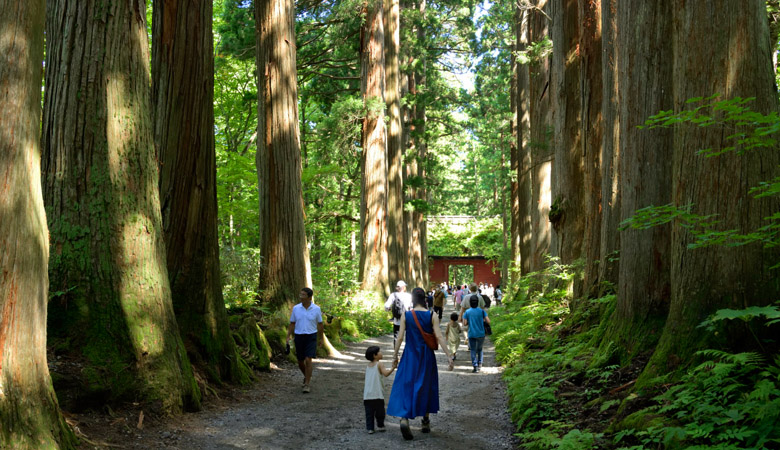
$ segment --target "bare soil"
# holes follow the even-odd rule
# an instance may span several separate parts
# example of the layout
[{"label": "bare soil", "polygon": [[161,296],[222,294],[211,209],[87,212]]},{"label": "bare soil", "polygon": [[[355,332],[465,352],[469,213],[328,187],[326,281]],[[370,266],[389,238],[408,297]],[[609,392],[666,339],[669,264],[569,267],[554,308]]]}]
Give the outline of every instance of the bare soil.
[{"label": "bare soil", "polygon": [[[472,373],[468,350],[461,344],[454,372],[447,371],[446,356],[439,350],[440,412],[432,417],[432,433],[420,433],[420,419],[412,421],[413,441],[405,441],[401,436],[398,418],[388,416],[386,421],[387,433],[367,434],[362,397],[366,347],[379,344],[388,360],[392,354],[392,334],[356,343],[349,343],[337,358],[316,359],[310,394],[301,393],[303,377],[296,365],[283,360],[269,372],[258,375],[260,380],[249,388],[228,390],[210,398],[201,412],[171,418],[143,416],[142,405],[130,405],[117,412],[104,407],[102,411],[68,415],[68,419],[82,438],[81,449],[125,448],[130,449],[361,449],[405,449],[414,448],[437,449],[516,449],[520,443],[513,435],[515,429],[506,410],[506,395],[500,367],[495,362],[493,344],[486,340],[484,364],[482,373]],[[389,396],[394,373],[387,379],[386,400]]]}]

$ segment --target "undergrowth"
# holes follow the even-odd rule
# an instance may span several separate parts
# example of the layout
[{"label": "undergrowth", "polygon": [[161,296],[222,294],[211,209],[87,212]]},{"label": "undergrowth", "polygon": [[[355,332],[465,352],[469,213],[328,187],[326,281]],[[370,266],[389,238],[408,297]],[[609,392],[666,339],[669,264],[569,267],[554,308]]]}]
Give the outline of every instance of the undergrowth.
[{"label": "undergrowth", "polygon": [[[609,295],[578,306],[576,315],[571,313],[566,287],[573,274],[565,268],[552,264],[550,269],[524,277],[510,290],[502,306],[491,308],[497,360],[506,367],[504,373],[509,395],[509,409],[524,448],[532,450],[553,449],[718,449],[780,449],[780,358],[752,353],[734,353],[713,349],[697,352],[698,363],[682,372],[658,381],[656,392],[633,392],[631,386],[647,360],[638,357],[624,366],[615,365],[599,346],[615,303],[615,295]],[[702,324],[701,332],[717,332],[717,322],[725,320],[763,320],[769,324],[777,323],[780,308],[774,306],[740,311],[721,310]]]}]

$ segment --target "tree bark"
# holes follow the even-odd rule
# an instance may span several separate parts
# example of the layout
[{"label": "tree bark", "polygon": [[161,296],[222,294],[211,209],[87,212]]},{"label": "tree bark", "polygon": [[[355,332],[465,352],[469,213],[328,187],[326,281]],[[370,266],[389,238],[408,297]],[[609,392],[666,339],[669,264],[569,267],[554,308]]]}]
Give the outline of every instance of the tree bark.
[{"label": "tree bark", "polygon": [[[759,346],[743,327],[735,327],[718,336],[702,332],[696,326],[709,315],[722,308],[741,309],[750,306],[764,306],[776,301],[780,294],[776,272],[768,269],[779,261],[780,247],[766,248],[760,243],[738,246],[715,245],[692,250],[687,247],[697,240],[682,224],[674,223],[672,228],[671,275],[672,286],[670,312],[662,337],[643,377],[649,377],[674,367],[676,361],[686,361],[693,352],[715,339],[738,351]],[[708,2],[688,2],[672,9],[674,57],[674,111],[690,108],[685,101],[694,97],[721,94],[723,99],[756,97],[750,108],[766,115],[778,112],[764,1],[757,0],[738,2],[716,0]],[[674,128],[673,183],[673,199],[677,207],[693,204],[694,212],[703,215],[717,214],[718,230],[738,230],[745,234],[766,224],[765,218],[780,210],[777,196],[755,199],[750,189],[779,175],[780,156],[777,147],[753,149],[741,153],[731,152],[708,158],[698,152],[703,149],[722,149],[734,143],[726,136],[743,130],[725,130],[719,127],[703,127],[684,123]]]},{"label": "tree bark", "polygon": [[[518,253],[513,260],[520,262],[520,275],[527,275],[531,270],[533,256],[532,239],[532,211],[534,207],[532,188],[532,175],[531,118],[530,114],[531,98],[531,91],[530,64],[517,64],[517,137],[516,160],[512,163],[515,167],[512,171],[513,177],[517,177],[517,193],[513,192],[513,209],[517,207],[518,236],[513,239],[513,245],[518,245]],[[518,9],[516,13],[517,27],[517,45],[518,51],[526,51],[530,42],[530,31],[531,11]],[[512,276],[513,281],[518,277]]]},{"label": "tree bark", "polygon": [[579,0],[579,39],[581,94],[581,120],[582,152],[584,176],[583,195],[583,215],[584,221],[582,258],[585,262],[582,287],[581,292],[575,292],[576,297],[586,296],[593,297],[598,296],[599,286],[598,279],[600,259],[600,243],[602,214],[601,183],[601,149],[603,142],[603,125],[602,116],[603,98],[601,6],[601,0]]},{"label": "tree bark", "polygon": [[615,50],[617,36],[616,17],[617,0],[602,0],[602,66],[603,88],[602,106],[603,128],[601,154],[601,218],[599,242],[599,257],[598,276],[599,296],[610,291],[614,292],[618,284],[618,255],[620,247],[620,234],[618,230],[620,222],[619,164],[619,136],[620,122],[618,96],[617,54]]},{"label": "tree bark", "polygon": [[257,32],[258,103],[258,148],[256,160],[259,188],[261,269],[260,274],[260,289],[266,302],[275,307],[289,306],[297,302],[300,289],[311,285],[311,272],[304,223],[304,205],[302,191],[299,131],[295,34],[294,21],[295,13],[293,0],[255,1]]},{"label": "tree bark", "polygon": [[[546,265],[546,258],[550,250],[551,231],[549,217],[551,202],[551,193],[552,135],[551,98],[549,90],[550,82],[550,56],[543,56],[529,65],[530,89],[530,140],[528,147],[531,154],[531,184],[533,208],[531,212],[531,247],[532,253],[530,271],[534,272],[543,269]],[[549,19],[550,3],[543,0],[537,0],[537,9],[532,10],[529,26],[531,42],[539,42],[549,37]]]},{"label": "tree bark", "polygon": [[388,125],[387,130],[387,155],[388,185],[387,208],[388,274],[389,280],[393,282],[410,277],[410,271],[406,266],[407,252],[405,236],[403,190],[403,156],[400,108],[399,81],[400,68],[398,56],[400,43],[400,27],[399,0],[384,0],[384,29],[385,75],[386,79],[385,90],[385,99],[387,106]]},{"label": "tree bark", "polygon": [[46,321],[47,317],[49,240],[41,188],[39,130],[41,111],[40,92],[44,46],[45,1],[33,0],[23,2],[0,0],[0,28],[5,35],[0,44],[0,128],[0,207],[0,294],[0,424],[0,448],[27,449],[75,448],[75,438],[60,411],[47,365],[46,344]]},{"label": "tree bark", "polygon": [[[519,3],[515,3],[512,29],[515,37],[510,62],[511,77],[510,94],[510,109],[511,113],[510,124],[509,167],[509,219],[510,227],[507,240],[506,225],[504,225],[504,246],[509,246],[509,258],[507,265],[511,267],[503,277],[504,282],[508,281],[507,275],[511,273],[512,280],[518,279],[520,274],[521,261],[521,238],[520,231],[521,223],[520,206],[521,198],[519,188],[520,171],[519,167],[521,142],[521,135],[519,129],[519,73],[520,69],[517,59],[516,52],[526,50],[521,42],[522,24],[522,13]],[[503,190],[502,195],[502,211],[506,211],[506,195]],[[506,224],[506,217],[502,217],[502,222]]]},{"label": "tree bark", "polygon": [[180,0],[158,0],[153,3],[152,75],[155,134],[155,142],[160,161],[160,192],[164,234],[167,250],[167,265],[175,314],[190,357],[196,364],[206,371],[213,381],[248,382],[249,374],[241,365],[229,327],[221,286],[217,226],[216,164],[213,103],[214,81],[212,20],[213,13],[212,0],[205,0],[191,4]]},{"label": "tree bark", "polygon": [[369,0],[365,7],[366,20],[361,33],[361,90],[367,110],[363,123],[361,144],[362,148],[361,209],[361,245],[359,279],[363,290],[376,291],[386,295],[390,293],[388,278],[387,223],[387,180],[386,133],[384,117],[384,41],[383,9],[381,0]]},{"label": "tree bark", "polygon": [[[553,44],[551,75],[551,87],[554,137],[553,144],[555,153],[552,170],[552,191],[553,211],[549,219],[553,228],[552,241],[553,252],[559,257],[562,264],[571,264],[582,256],[582,247],[586,221],[584,205],[584,180],[581,94],[580,77],[580,62],[582,51],[580,47],[580,20],[578,8],[578,0],[551,0],[551,33]],[[572,286],[575,299],[581,289],[581,280],[575,277]]]},{"label": "tree bark", "polygon": [[43,185],[52,245],[50,268],[52,290],[65,293],[50,302],[49,326],[54,335],[70,338],[72,346],[86,358],[85,383],[90,394],[105,396],[112,400],[141,399],[158,404],[163,411],[173,412],[200,407],[200,397],[174,315],[166,266],[151,115],[149,57],[144,0],[124,0],[106,4],[90,0],[56,0],[48,3],[46,78],[43,121]]},{"label": "tree bark", "polygon": [[[664,129],[646,130],[637,129],[648,117],[661,111],[671,109],[672,71],[668,61],[672,58],[671,35],[671,1],[664,0],[655,2],[617,2],[616,17],[617,37],[615,43],[618,67],[619,107],[619,166],[621,221],[632,217],[639,208],[668,204],[671,199],[671,166],[672,132]],[[625,230],[620,237],[619,288],[616,309],[606,339],[616,344],[630,356],[655,344],[667,312],[670,292],[669,272],[670,256],[669,226],[661,226],[646,230]]]}]

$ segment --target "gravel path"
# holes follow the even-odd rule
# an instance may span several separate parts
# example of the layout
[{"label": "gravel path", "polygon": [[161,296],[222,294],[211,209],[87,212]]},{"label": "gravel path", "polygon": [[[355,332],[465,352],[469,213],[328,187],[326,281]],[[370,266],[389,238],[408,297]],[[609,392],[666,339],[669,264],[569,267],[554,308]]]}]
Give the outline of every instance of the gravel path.
[{"label": "gravel path", "polygon": [[[286,363],[266,375],[240,402],[226,403],[215,409],[187,415],[165,426],[128,435],[126,441],[119,443],[126,448],[233,449],[318,449],[402,449],[414,448],[437,449],[507,449],[519,447],[513,433],[515,429],[506,410],[505,387],[500,377],[501,368],[495,363],[493,344],[486,340],[484,364],[482,373],[472,374],[467,349],[461,344],[454,372],[446,371],[446,356],[438,350],[440,389],[440,412],[431,416],[432,430],[430,434],[420,433],[420,419],[411,421],[414,441],[404,441],[400,433],[398,418],[387,416],[385,433],[367,434],[362,401],[363,380],[366,363],[364,352],[369,345],[380,345],[385,355],[385,364],[389,364],[392,353],[392,334],[352,344],[337,358],[315,360],[311,394],[301,394],[302,376],[295,365]],[[386,400],[395,372],[386,381]]]}]

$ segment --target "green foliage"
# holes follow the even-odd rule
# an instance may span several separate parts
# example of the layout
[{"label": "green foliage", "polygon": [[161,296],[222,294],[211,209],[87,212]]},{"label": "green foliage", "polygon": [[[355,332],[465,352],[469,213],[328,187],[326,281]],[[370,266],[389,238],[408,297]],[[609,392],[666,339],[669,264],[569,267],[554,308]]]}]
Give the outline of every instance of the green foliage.
[{"label": "green foliage", "polygon": [[389,313],[384,310],[384,301],[376,293],[358,291],[353,294],[342,296],[319,296],[317,301],[326,316],[341,318],[342,336],[345,340],[358,341],[374,336],[385,334],[392,332],[392,324],[389,320]]},{"label": "green foliage", "polygon": [[[713,315],[701,323],[698,327],[704,327],[709,331],[715,331],[715,325],[718,321],[739,319],[746,322],[756,318],[763,317],[767,319],[766,325],[768,326],[780,323],[780,306],[767,306],[761,307],[757,306],[753,306],[741,310],[723,309],[719,310]],[[778,301],[777,305],[780,305]]]},{"label": "green foliage", "polygon": [[623,430],[615,435],[615,442],[633,440],[651,448],[661,445],[666,448],[735,449],[750,449],[775,448],[780,442],[780,358],[771,363],[764,361],[763,357],[754,353],[731,353],[714,350],[708,350],[697,353],[709,359],[694,368],[682,378],[682,382],[655,398],[658,404],[649,409],[667,418],[663,425],[654,425],[643,430],[631,429]]},{"label": "green foliage", "polygon": [[525,50],[515,52],[518,64],[538,64],[552,54],[553,48],[553,41],[547,36],[545,36],[540,40],[529,44]]},{"label": "green foliage", "polygon": [[451,226],[445,223],[431,223],[428,228],[428,253],[432,255],[452,255],[456,256],[471,255],[480,255],[485,256],[489,259],[497,259],[502,256],[501,252],[502,246],[503,232],[499,218],[492,217],[486,218],[482,217],[461,226]]}]

